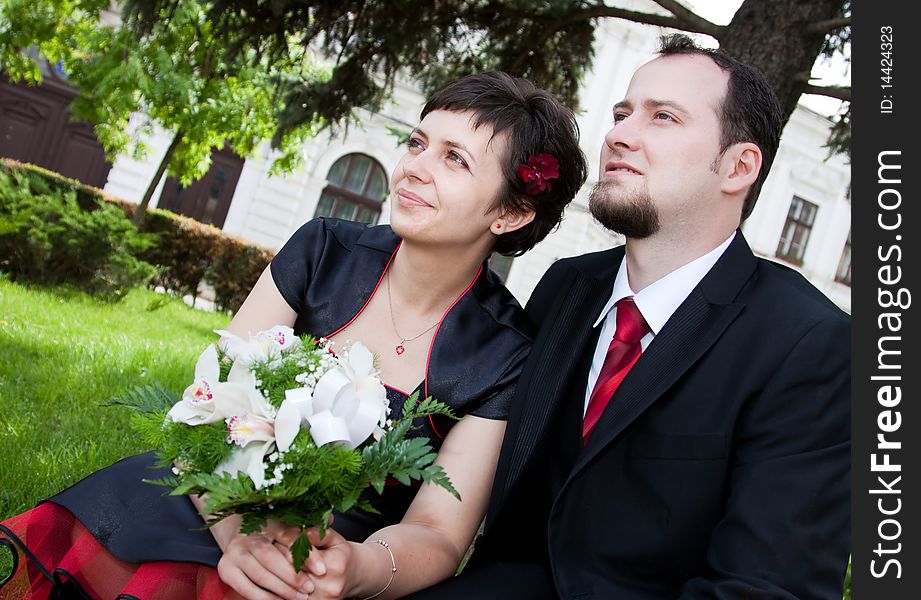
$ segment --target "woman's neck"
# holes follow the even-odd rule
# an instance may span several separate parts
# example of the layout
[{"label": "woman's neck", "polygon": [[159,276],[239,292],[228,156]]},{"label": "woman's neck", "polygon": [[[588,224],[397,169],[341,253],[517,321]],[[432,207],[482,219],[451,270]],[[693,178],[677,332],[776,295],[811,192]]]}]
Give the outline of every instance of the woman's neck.
[{"label": "woman's neck", "polygon": [[419,312],[444,312],[471,284],[485,258],[481,252],[461,251],[452,248],[434,252],[431,247],[423,248],[404,242],[400,247],[388,270],[389,283],[394,304],[400,303]]}]

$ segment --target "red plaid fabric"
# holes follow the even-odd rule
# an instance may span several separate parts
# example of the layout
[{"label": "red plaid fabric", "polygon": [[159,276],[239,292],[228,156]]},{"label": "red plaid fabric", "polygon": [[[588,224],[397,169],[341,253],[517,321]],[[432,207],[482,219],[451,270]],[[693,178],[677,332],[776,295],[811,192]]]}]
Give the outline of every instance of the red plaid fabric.
[{"label": "red plaid fabric", "polygon": [[[110,554],[69,511],[53,503],[46,503],[3,522],[25,544],[47,571],[76,582],[92,599],[111,600],[125,597],[146,600],[195,600],[240,599],[238,595],[221,581],[216,569],[195,563],[160,561],[141,564],[125,563]],[[39,568],[20,551],[17,568],[11,579],[0,591],[0,600],[26,599],[41,600],[48,598],[53,584]]]}]

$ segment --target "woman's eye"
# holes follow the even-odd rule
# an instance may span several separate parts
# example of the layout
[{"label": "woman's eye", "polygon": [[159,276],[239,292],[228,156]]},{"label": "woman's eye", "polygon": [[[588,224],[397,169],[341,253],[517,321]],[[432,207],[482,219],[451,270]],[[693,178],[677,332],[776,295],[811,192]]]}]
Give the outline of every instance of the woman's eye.
[{"label": "woman's eye", "polygon": [[424,149],[424,143],[419,139],[414,137],[410,137],[407,142],[407,146],[409,150],[418,149]]},{"label": "woman's eye", "polygon": [[467,162],[456,152],[452,151],[448,153],[448,159],[465,168],[467,168]]},{"label": "woman's eye", "polygon": [[626,119],[627,115],[626,113],[618,112],[613,114],[613,120],[614,122],[618,122],[623,120]]}]

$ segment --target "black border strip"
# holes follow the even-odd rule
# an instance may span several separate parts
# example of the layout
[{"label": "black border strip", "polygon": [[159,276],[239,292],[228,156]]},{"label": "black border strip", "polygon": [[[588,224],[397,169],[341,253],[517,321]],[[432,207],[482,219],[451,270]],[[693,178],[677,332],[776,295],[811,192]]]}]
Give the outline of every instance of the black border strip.
[{"label": "black border strip", "polygon": [[853,2],[852,82],[853,86],[852,234],[853,247],[852,276],[853,355],[852,568],[852,600],[897,600],[918,598],[921,593],[921,501],[919,497],[921,423],[917,381],[921,363],[911,337],[921,336],[916,310],[911,310],[912,293],[921,293],[917,280],[921,264],[912,237],[921,235],[918,220],[919,139],[915,135],[919,102],[916,83],[917,29],[906,11],[910,4],[888,0]]}]

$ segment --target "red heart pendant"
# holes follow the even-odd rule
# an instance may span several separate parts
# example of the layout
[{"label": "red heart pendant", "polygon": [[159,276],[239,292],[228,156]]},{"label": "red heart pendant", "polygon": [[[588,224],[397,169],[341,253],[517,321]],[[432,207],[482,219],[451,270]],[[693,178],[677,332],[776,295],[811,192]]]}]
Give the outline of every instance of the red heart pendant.
[{"label": "red heart pendant", "polygon": [[403,354],[405,351],[404,345],[400,344],[395,347],[395,351],[398,356]]}]

